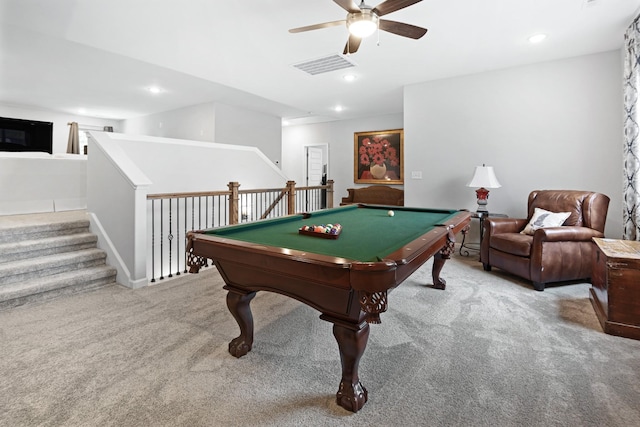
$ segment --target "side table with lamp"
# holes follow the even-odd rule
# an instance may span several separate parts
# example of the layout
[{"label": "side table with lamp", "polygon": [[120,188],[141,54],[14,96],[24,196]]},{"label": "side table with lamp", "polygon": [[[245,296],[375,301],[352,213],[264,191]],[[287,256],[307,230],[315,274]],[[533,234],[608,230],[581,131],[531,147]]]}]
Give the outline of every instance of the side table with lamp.
[{"label": "side table with lamp", "polygon": [[463,237],[459,251],[460,255],[469,256],[469,250],[479,251],[483,236],[483,225],[484,219],[490,216],[497,217],[507,217],[507,215],[498,213],[490,213],[487,208],[489,192],[488,188],[498,188],[502,186],[498,181],[492,166],[487,166],[484,164],[481,166],[476,166],[471,180],[467,183],[467,187],[476,187],[477,202],[478,206],[476,212],[471,213],[472,218],[479,218],[479,233],[480,243],[465,243],[467,233],[463,231]]}]

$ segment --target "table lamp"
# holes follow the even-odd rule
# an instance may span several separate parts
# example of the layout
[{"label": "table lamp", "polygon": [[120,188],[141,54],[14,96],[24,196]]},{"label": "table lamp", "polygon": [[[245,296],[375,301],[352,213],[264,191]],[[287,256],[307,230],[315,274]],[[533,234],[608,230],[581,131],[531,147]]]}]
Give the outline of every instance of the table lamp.
[{"label": "table lamp", "polygon": [[501,186],[496,177],[492,166],[486,166],[484,164],[481,166],[476,166],[473,176],[467,185],[469,187],[480,187],[476,190],[478,207],[476,212],[488,212],[487,208],[489,191],[487,188],[499,188]]}]

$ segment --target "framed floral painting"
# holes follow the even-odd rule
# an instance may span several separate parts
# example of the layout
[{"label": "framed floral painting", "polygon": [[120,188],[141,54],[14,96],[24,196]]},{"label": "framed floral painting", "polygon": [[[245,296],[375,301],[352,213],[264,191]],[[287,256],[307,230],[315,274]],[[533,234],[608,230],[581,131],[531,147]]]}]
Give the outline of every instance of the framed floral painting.
[{"label": "framed floral painting", "polygon": [[403,161],[403,141],[404,137],[402,129],[392,130],[354,133],[354,183],[360,183],[383,184],[404,184]]}]

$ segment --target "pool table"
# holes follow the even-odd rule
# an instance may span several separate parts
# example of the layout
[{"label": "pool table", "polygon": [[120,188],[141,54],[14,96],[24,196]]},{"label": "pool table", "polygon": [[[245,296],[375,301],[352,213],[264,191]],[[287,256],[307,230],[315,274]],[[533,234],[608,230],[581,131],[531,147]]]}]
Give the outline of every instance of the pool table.
[{"label": "pool table", "polygon": [[[455,234],[469,227],[470,214],[465,211],[370,205],[359,204],[218,228],[189,232],[187,248],[190,271],[195,274],[211,258],[225,282],[228,309],[239,325],[240,335],[229,343],[229,353],[239,358],[251,350],[253,343],[253,318],[249,304],[258,291],[272,291],[294,298],[318,310],[321,319],[331,322],[341,358],[342,377],[337,394],[337,404],[356,413],[366,402],[369,394],[359,380],[358,365],[367,345],[370,323],[380,323],[380,316],[387,308],[388,292],[400,284],[430,258],[434,257],[432,273],[434,288],[445,289],[445,281],[439,277],[443,266],[454,250]],[[300,234],[303,225],[341,224],[341,231],[337,238]]]}]

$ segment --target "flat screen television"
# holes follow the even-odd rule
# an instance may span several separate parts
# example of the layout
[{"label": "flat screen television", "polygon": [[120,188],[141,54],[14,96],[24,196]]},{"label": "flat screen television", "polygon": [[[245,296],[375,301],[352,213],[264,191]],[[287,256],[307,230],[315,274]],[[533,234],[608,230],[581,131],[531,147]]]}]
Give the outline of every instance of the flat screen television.
[{"label": "flat screen television", "polygon": [[8,151],[15,152],[28,151],[47,152],[52,154],[52,137],[53,123],[39,121],[0,117],[0,151]]}]

